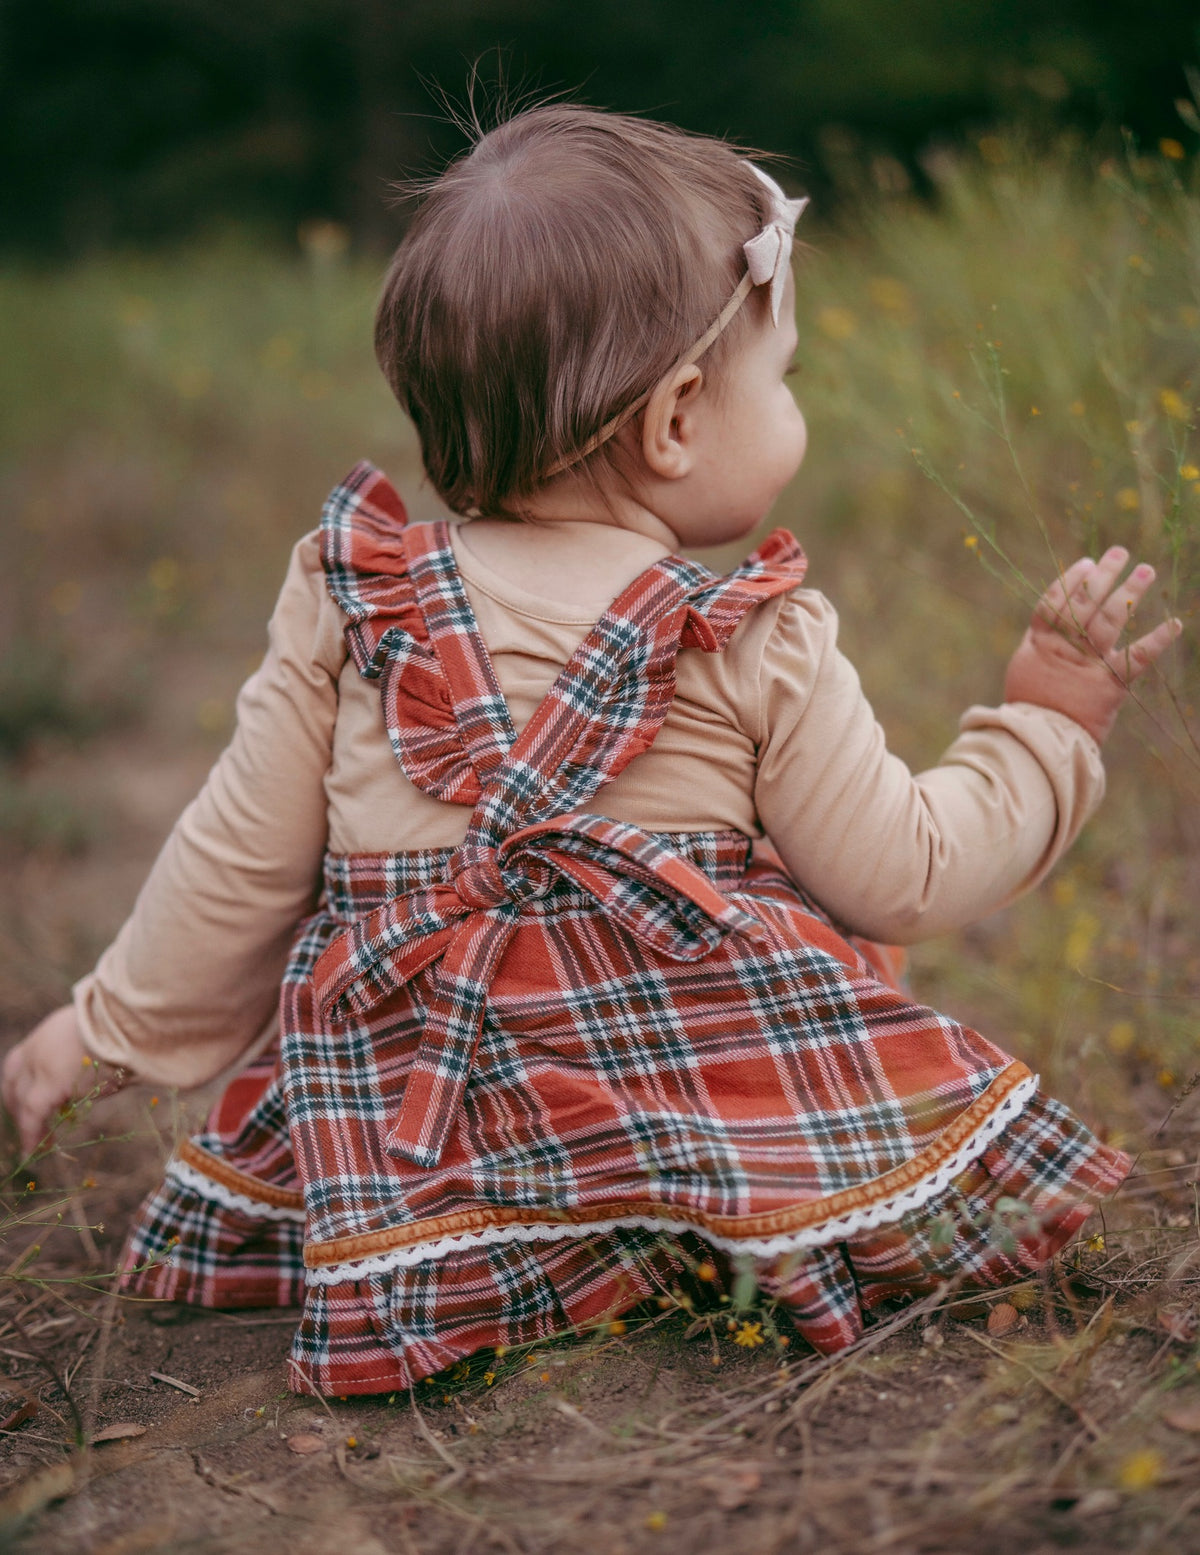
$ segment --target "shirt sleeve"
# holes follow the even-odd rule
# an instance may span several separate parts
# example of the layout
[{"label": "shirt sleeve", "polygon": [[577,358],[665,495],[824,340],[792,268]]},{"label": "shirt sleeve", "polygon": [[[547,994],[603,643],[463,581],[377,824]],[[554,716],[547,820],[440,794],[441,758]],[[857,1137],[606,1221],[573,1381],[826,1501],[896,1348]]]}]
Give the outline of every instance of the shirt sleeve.
[{"label": "shirt sleeve", "polygon": [[262,664],[238,694],[236,731],[200,792],[175,825],[118,937],[73,992],[84,1041],[91,1054],[161,1083],[195,1085],[213,1077],[274,1030],[281,978],[296,925],[315,902],[327,826],[324,788],[337,705],[337,677],[345,657],[340,615],[325,593],[316,534],[297,544],[269,629],[269,647]]},{"label": "shirt sleeve", "polygon": [[1024,703],[970,708],[960,721],[960,733],[935,767],[915,775],[887,747],[852,664],[837,649],[837,614],[820,594],[802,589],[785,598],[759,663],[756,804],[762,826],[794,879],[847,929],[880,940],[906,945],[964,925],[1000,907],[1039,882],[1068,848],[1103,796],[1104,776],[1097,744],[1081,726],[1059,712]]}]

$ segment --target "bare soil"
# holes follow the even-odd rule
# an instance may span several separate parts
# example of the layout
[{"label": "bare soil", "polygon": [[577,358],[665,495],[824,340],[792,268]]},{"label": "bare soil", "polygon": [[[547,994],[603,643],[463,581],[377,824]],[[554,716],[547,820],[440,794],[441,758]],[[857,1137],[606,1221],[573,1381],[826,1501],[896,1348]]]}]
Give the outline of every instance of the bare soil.
[{"label": "bare soil", "polygon": [[[1150,1140],[1130,1187],[1042,1282],[1008,1294],[1021,1310],[1006,1332],[987,1306],[937,1301],[884,1315],[856,1349],[830,1362],[793,1344],[740,1347],[725,1308],[702,1314],[651,1306],[618,1331],[561,1339],[528,1353],[484,1357],[407,1395],[350,1401],[295,1397],[285,1387],[292,1312],[211,1314],[112,1297],[108,1281],[129,1215],[205,1096],[156,1098],[140,1087],[95,1105],[74,1138],[6,1192],[6,1244],[0,1264],[0,1385],[6,1414],[31,1398],[31,1417],[0,1435],[0,1547],[17,1555],[133,1555],[144,1552],[437,1555],[473,1551],[764,1555],[768,1553],[954,1555],[1200,1551],[1200,1376],[1196,1335],[1200,1131],[1187,1096],[1156,1138],[1168,1097],[1151,1077],[1135,1095]],[[82,853],[13,852],[0,943],[0,1041],[12,1040],[57,999],[119,924],[166,827],[201,779],[220,737],[197,726],[189,711],[235,680],[241,645],[223,660],[175,654],[161,667],[154,707],[139,730],[36,753],[28,780],[69,796],[86,794],[92,839]],[[95,1438],[109,1427],[143,1428],[107,1442]]]}]

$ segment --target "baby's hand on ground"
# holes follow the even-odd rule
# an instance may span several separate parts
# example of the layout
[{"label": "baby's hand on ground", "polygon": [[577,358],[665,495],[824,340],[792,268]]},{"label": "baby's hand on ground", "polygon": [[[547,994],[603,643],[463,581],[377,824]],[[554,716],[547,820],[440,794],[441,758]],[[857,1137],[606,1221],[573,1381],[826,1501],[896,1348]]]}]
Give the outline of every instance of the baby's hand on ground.
[{"label": "baby's hand on ground", "polygon": [[45,1135],[47,1125],[53,1114],[76,1093],[86,1056],[73,1006],[67,1005],[54,1011],[5,1057],[0,1082],[4,1103],[16,1123],[22,1148],[26,1156],[31,1155]]},{"label": "baby's hand on ground", "polygon": [[1118,580],[1129,559],[1127,550],[1114,546],[1097,562],[1086,557],[1076,562],[1045,592],[1037,607],[1030,627],[1010,662],[1005,681],[1005,700],[1029,702],[1066,713],[1102,743],[1112,728],[1130,685],[1158,658],[1183,629],[1179,619],[1168,620],[1125,647],[1116,644],[1155,576],[1153,568],[1142,563],[1118,587]]}]

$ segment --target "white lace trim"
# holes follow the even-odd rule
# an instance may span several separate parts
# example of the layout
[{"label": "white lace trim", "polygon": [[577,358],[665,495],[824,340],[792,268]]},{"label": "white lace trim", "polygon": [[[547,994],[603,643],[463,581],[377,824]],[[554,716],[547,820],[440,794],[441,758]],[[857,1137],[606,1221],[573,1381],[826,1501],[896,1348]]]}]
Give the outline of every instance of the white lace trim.
[{"label": "white lace trim", "polygon": [[225,1208],[239,1212],[250,1217],[276,1221],[304,1223],[306,1217],[304,1209],[271,1205],[232,1190],[186,1162],[174,1159],[167,1167],[166,1178]]},{"label": "white lace trim", "polygon": [[763,1238],[722,1237],[690,1221],[654,1216],[629,1216],[592,1220],[585,1223],[535,1223],[488,1227],[366,1257],[307,1270],[306,1280],[309,1285],[333,1285],[431,1261],[468,1248],[512,1242],[559,1241],[573,1237],[585,1237],[620,1228],[641,1229],[663,1233],[694,1233],[724,1252],[767,1258],[828,1244],[897,1220],[943,1191],[1026,1106],[1038,1087],[1038,1076],[1030,1076],[1019,1083],[960,1148],[929,1176],[885,1200],[797,1231]]}]

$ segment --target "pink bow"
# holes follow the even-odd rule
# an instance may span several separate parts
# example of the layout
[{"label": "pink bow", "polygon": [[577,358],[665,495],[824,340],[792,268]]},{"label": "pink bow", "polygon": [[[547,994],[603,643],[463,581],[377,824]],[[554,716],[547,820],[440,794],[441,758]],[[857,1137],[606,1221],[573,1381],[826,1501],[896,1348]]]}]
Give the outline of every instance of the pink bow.
[{"label": "pink bow", "polygon": [[783,294],[790,263],[796,221],[809,202],[807,197],[789,200],[775,181],[754,164],[749,165],[769,192],[771,209],[770,221],[758,234],[743,245],[752,282],[756,286],[770,282],[770,301],[773,324],[778,325]]}]

